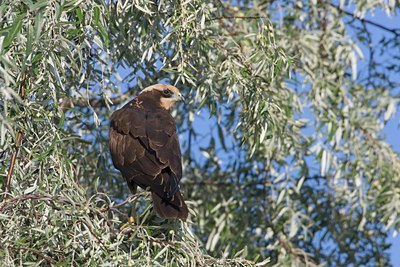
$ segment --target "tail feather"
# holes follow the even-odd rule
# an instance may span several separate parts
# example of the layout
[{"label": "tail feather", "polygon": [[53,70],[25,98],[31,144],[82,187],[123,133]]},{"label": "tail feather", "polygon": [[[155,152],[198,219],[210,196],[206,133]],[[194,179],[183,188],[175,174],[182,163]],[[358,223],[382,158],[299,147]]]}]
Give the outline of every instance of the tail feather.
[{"label": "tail feather", "polygon": [[186,205],[180,192],[181,191],[177,191],[171,198],[162,198],[154,192],[152,192],[153,204],[154,209],[158,216],[162,218],[177,218],[186,221],[186,220],[188,216],[188,209]]}]

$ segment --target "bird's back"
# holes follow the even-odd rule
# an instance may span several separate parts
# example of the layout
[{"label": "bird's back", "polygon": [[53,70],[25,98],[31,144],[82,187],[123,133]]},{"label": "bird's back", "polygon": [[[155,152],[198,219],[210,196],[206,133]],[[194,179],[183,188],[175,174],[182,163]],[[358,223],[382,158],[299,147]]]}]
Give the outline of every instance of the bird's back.
[{"label": "bird's back", "polygon": [[115,167],[120,171],[130,187],[137,185],[145,189],[149,187],[152,192],[154,209],[160,217],[169,218],[177,218],[186,219],[188,214],[188,210],[179,189],[179,181],[182,176],[181,153],[174,119],[166,109],[158,108],[148,98],[139,96],[139,97],[130,102],[120,109],[114,112],[111,119],[109,145],[112,159]]}]

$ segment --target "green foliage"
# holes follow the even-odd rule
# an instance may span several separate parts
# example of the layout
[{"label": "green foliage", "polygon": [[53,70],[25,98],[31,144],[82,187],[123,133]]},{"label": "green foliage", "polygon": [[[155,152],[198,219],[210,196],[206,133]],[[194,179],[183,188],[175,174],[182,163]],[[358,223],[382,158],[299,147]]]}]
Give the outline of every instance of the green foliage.
[{"label": "green foliage", "polygon": [[[93,195],[90,199],[84,197],[84,193],[74,188],[63,194],[30,193],[3,202],[1,208],[3,224],[1,259],[6,266],[14,266],[18,261],[26,265],[53,265],[64,266],[73,264],[75,266],[118,266],[122,265],[133,266],[141,264],[149,266],[188,266],[229,264],[240,266],[252,263],[245,260],[218,260],[206,255],[186,224],[177,221],[172,224],[154,225],[154,221],[149,226],[144,219],[139,225],[123,224],[118,217],[120,204],[115,204],[104,194]],[[145,193],[137,196],[143,197]],[[145,216],[149,216],[148,210]]]},{"label": "green foliage", "polygon": [[[200,0],[188,1],[65,1],[4,1],[0,3],[0,167],[2,193],[0,197],[0,261],[9,266],[25,265],[94,266],[243,266],[388,265],[387,231],[400,228],[400,162],[398,154],[385,140],[381,130],[397,114],[399,81],[394,77],[399,71],[399,32],[382,25],[378,29],[384,33],[380,39],[371,34],[371,23],[362,17],[378,8],[391,15],[400,10],[395,1],[356,0],[353,17],[343,0],[338,7],[326,1],[274,1],[217,2]],[[160,220],[154,216],[146,191],[130,197],[126,185],[109,160],[107,140],[108,120],[112,111],[146,86],[163,81],[177,85],[189,101],[175,113],[182,139],[185,173],[182,186],[192,214],[188,223]],[[131,222],[128,215],[132,201],[138,202],[140,217]]]}]

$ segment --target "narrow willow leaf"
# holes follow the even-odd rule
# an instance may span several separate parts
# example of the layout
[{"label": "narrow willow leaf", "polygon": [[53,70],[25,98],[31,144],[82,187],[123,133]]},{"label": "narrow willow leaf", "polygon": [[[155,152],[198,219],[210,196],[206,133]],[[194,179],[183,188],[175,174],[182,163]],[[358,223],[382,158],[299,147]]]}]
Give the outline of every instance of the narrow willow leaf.
[{"label": "narrow willow leaf", "polygon": [[24,16],[25,15],[19,15],[15,17],[15,18],[12,25],[7,29],[7,32],[3,42],[3,48],[5,48],[11,45],[11,44],[20,32],[22,27]]}]

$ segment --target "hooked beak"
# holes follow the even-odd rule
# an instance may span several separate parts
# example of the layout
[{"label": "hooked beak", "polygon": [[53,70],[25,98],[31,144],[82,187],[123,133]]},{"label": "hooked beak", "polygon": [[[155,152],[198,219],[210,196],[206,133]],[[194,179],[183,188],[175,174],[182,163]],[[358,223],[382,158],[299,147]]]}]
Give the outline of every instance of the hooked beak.
[{"label": "hooked beak", "polygon": [[176,100],[177,101],[181,102],[185,102],[185,100],[184,96],[180,93],[174,93],[174,97]]}]

